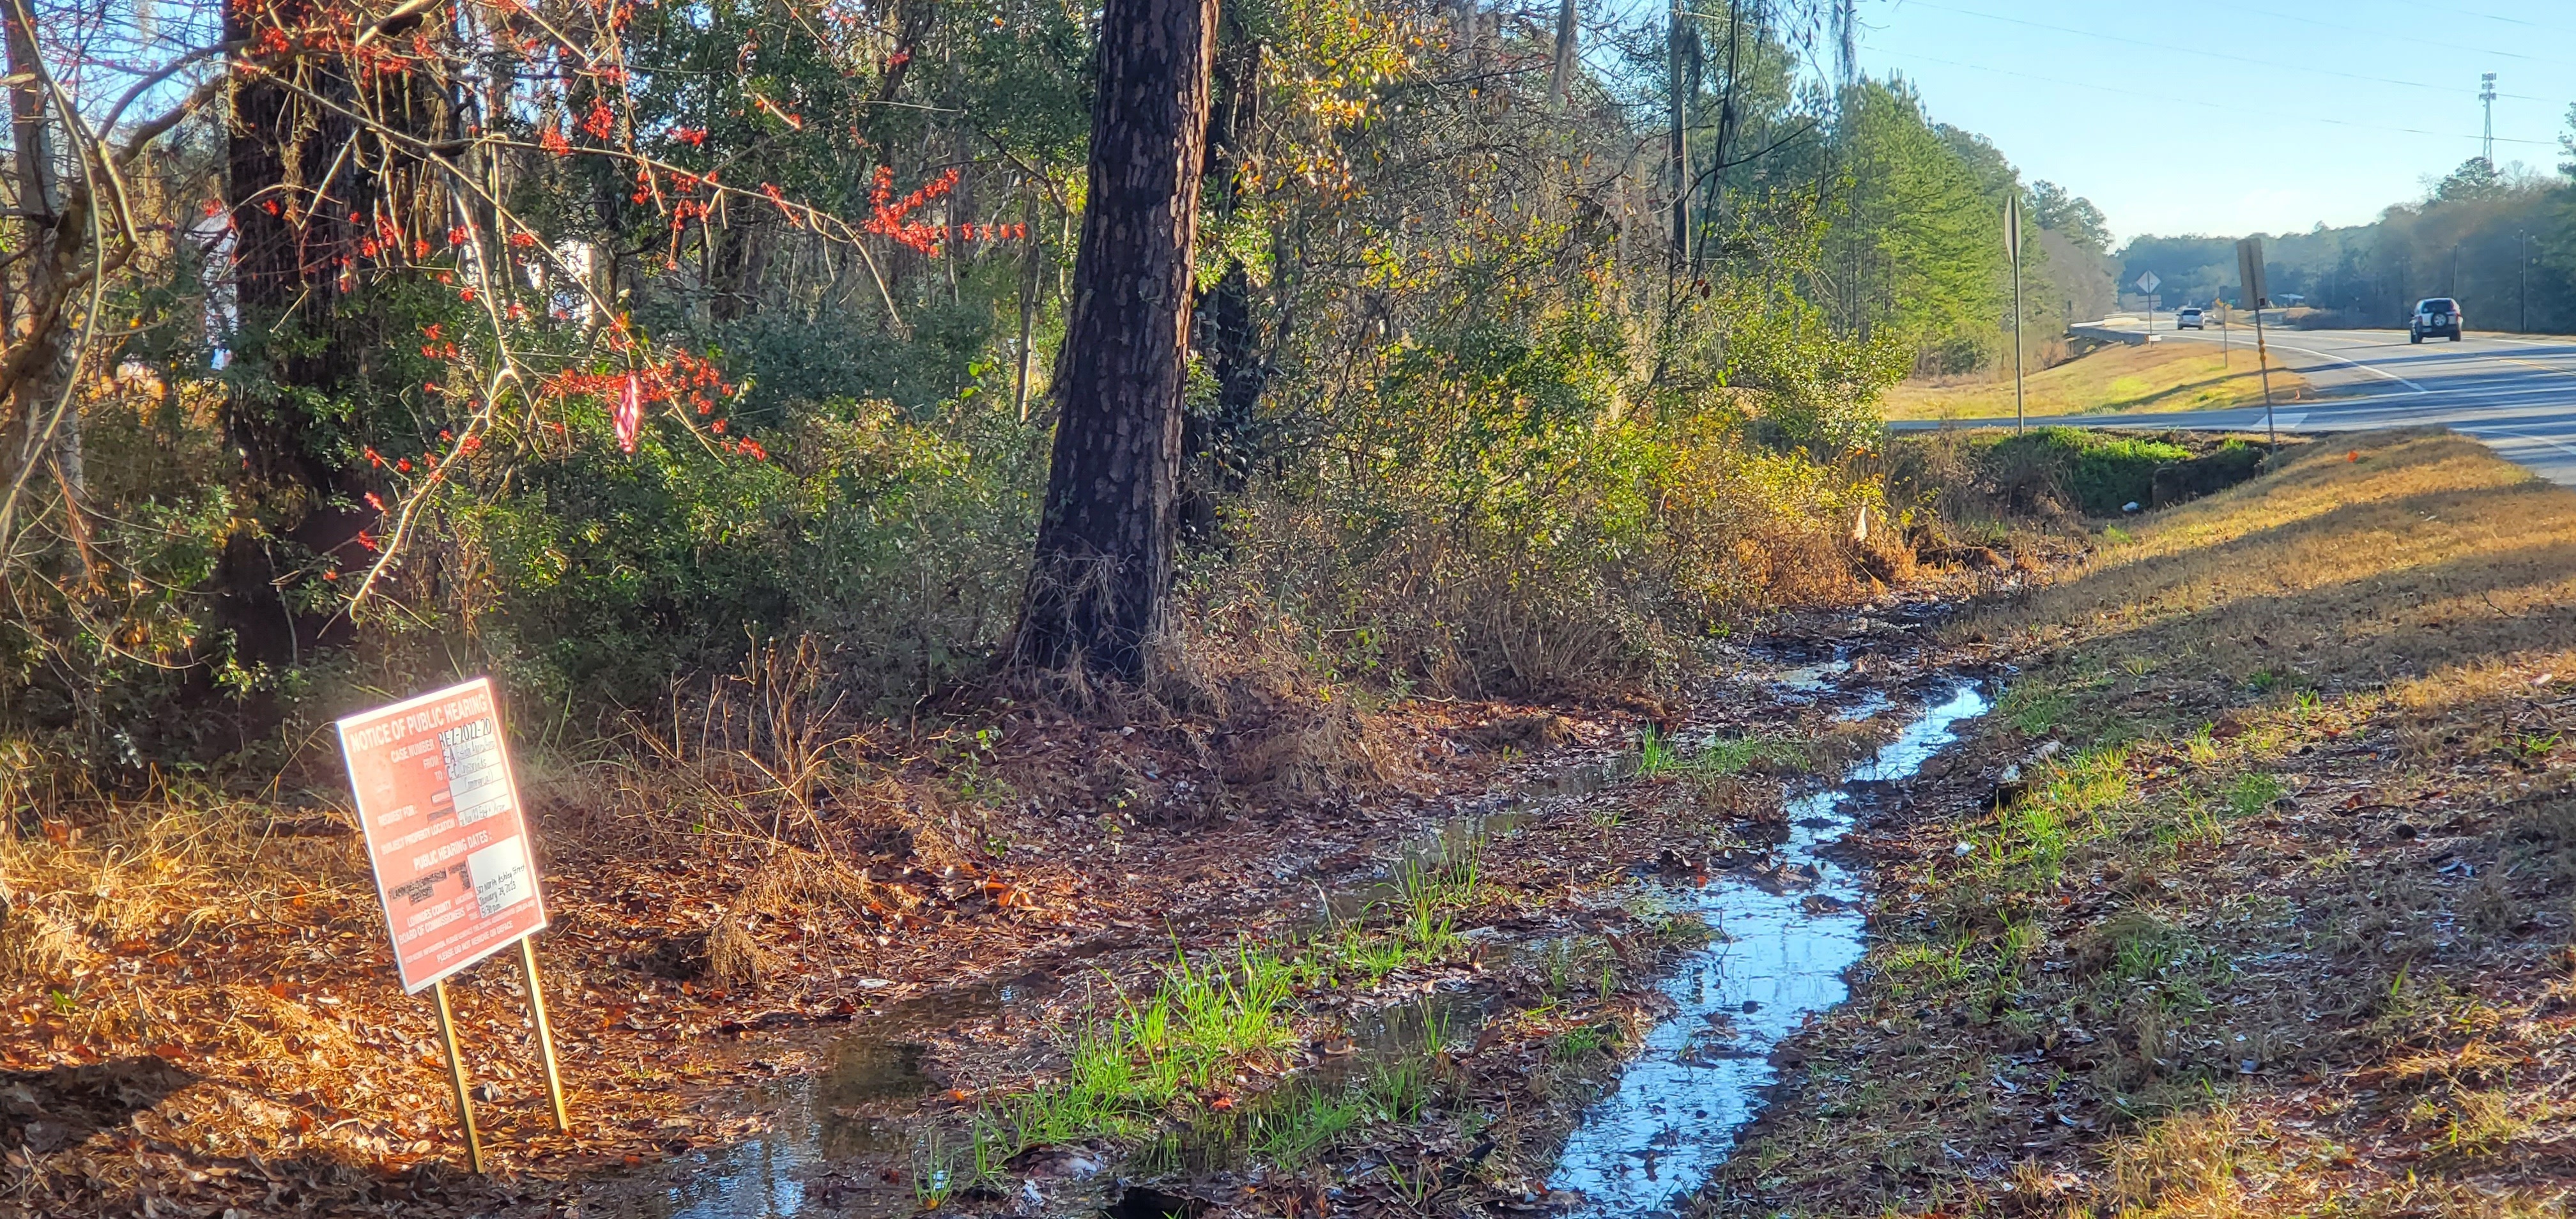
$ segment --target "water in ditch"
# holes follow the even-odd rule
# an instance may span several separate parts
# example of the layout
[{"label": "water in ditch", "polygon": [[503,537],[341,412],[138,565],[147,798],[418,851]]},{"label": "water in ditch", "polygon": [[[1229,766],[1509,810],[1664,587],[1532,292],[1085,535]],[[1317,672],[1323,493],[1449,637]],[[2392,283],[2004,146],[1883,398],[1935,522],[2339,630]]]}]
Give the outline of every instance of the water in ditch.
[{"label": "water in ditch", "polygon": [[[1789,837],[1760,881],[1720,876],[1701,887],[1669,890],[1672,908],[1697,911],[1721,934],[1711,947],[1690,955],[1666,986],[1677,1010],[1653,1029],[1613,1093],[1585,1114],[1550,1179],[1550,1187],[1581,1196],[1580,1215],[1643,1215],[1670,1206],[1706,1181],[1774,1077],[1769,1051],[1805,1019],[1845,998],[1844,972],[1862,953],[1861,881],[1824,855],[1851,827],[1848,787],[1906,778],[1954,738],[1955,725],[1988,709],[1976,688],[1962,685],[1834,787],[1799,798],[1788,807]],[[915,1166],[955,1156],[904,1116],[910,1102],[934,1086],[919,1068],[924,1034],[1015,1007],[1046,979],[1031,975],[961,993],[923,996],[871,1018],[840,1043],[823,1073],[779,1083],[762,1101],[776,1125],[769,1136],[691,1154],[681,1172],[640,1197],[598,1198],[596,1212],[659,1219],[759,1219],[818,1212],[895,1218],[918,1210],[917,1182],[844,1167],[890,1160]],[[1547,803],[1620,782],[1633,762],[1608,762],[1566,769],[1401,847],[1402,858],[1438,861],[1512,832]],[[1377,1025],[1352,1029],[1355,1052],[1341,1066],[1350,1071],[1480,1022],[1482,1000],[1442,994],[1380,1013]],[[1048,1201],[1110,1167],[1072,1153],[1047,1162]],[[1382,877],[1323,897],[1319,914],[1348,918],[1392,884]],[[1337,1072],[1319,1071],[1315,1087],[1337,1084]]]},{"label": "water in ditch", "polygon": [[1663,987],[1675,1009],[1650,1031],[1613,1092],[1586,1112],[1549,1179],[1550,1188],[1581,1196],[1572,1216],[1633,1216],[1675,1212],[1729,1154],[1736,1131],[1753,1116],[1776,1071],[1769,1058],[1775,1046],[1808,1018],[1846,999],[1845,971],[1863,956],[1865,928],[1861,878],[1828,858],[1828,848],[1851,830],[1850,787],[1905,779],[1956,738],[1957,724],[1987,712],[1990,701],[1974,686],[1961,686],[1845,777],[1843,784],[1793,800],[1787,811],[1792,834],[1779,851],[1777,876],[1814,876],[1813,882],[1774,889],[1727,877],[1668,893],[1674,908],[1695,911],[1720,933],[1711,946],[1692,955]]}]

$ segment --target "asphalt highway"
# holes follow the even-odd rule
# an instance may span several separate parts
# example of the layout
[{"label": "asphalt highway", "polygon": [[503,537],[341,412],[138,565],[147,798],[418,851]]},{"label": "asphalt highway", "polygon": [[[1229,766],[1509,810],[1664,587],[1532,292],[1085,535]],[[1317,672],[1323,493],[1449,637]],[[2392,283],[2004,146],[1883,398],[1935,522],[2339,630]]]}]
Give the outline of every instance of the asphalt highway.
[{"label": "asphalt highway", "polygon": [[[2295,371],[2313,388],[2298,401],[2283,395],[2273,406],[2273,422],[2283,432],[2316,433],[2436,424],[2478,438],[2508,458],[2561,485],[2576,485],[2576,337],[2505,335],[2471,331],[2459,343],[2437,338],[2413,345],[2404,330],[2266,330],[2273,368]],[[2261,432],[2265,426],[2265,409],[2260,406],[2195,412],[2034,417],[2032,423]],[[2172,331],[2170,314],[2157,318],[2157,341],[2219,344],[2218,329]],[[2012,424],[2006,419],[1892,424],[1898,430]],[[2225,338],[2252,360],[2253,329],[2237,325]],[[2135,330],[2139,320],[2131,318],[2105,324]]]}]

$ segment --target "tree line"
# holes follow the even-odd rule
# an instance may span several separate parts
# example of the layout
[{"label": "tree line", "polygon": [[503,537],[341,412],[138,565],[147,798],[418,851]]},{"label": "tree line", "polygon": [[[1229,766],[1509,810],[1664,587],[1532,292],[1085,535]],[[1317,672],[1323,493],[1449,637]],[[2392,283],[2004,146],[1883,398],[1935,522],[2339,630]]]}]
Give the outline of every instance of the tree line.
[{"label": "tree line", "polygon": [[1038,0],[259,0],[189,6],[22,2],[8,14],[13,140],[0,460],[0,716],[15,739],[97,774],[249,756],[352,696],[485,669],[591,731],[782,634],[826,640],[847,696],[886,707],[1015,666],[1075,692],[1178,672],[1187,641],[1272,633],[1314,673],[1409,688],[1502,691],[1650,675],[1747,614],[1869,579],[1851,521],[1882,501],[1875,395],[1904,374],[1990,367],[2011,350],[2002,202],[2022,195],[2032,343],[2103,294],[2100,212],[2055,185],[2026,183],[1992,144],[1931,120],[1906,84],[1853,71],[1847,4],[1765,0],[1646,12],[1563,3],[1535,12],[1463,0],[1117,0],[1100,12]]},{"label": "tree line", "polygon": [[[2500,168],[2476,156],[2429,184],[2423,197],[2391,205],[2369,224],[2266,236],[2266,276],[2274,297],[2296,296],[2303,309],[2296,320],[2316,326],[2404,327],[2419,298],[2445,296],[2458,299],[2475,328],[2553,333],[2576,333],[2576,108],[2570,108],[2569,160],[2547,175],[2518,165]],[[2240,303],[2233,238],[2140,236],[2118,254],[2123,285],[2149,269],[2170,284],[2161,288],[2168,303]]]}]

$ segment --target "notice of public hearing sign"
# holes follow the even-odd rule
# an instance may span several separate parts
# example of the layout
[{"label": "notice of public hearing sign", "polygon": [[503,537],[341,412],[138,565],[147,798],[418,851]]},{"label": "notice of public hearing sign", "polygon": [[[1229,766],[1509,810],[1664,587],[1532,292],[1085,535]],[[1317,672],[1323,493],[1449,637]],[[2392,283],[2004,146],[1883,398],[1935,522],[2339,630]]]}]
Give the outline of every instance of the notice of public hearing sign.
[{"label": "notice of public hearing sign", "polygon": [[341,743],[403,986],[414,994],[547,925],[530,846],[490,679],[480,679],[338,721]]}]

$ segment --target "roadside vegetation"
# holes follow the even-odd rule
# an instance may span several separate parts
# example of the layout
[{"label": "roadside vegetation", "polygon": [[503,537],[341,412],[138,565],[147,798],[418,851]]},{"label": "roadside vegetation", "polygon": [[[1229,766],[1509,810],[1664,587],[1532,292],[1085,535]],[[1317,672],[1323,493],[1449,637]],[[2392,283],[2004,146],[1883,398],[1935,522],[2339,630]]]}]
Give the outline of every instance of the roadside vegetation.
[{"label": "roadside vegetation", "polygon": [[[1659,13],[1585,19],[1580,54],[1523,22],[1368,0],[1224,4],[1192,244],[1174,250],[1191,310],[1169,512],[1155,520],[1165,609],[1132,671],[1023,654],[1025,609],[1068,585],[1034,576],[1059,431],[1079,301],[1102,36],[1085,11],[1020,4],[802,7],[279,5],[131,21],[43,3],[17,13],[11,78],[20,150],[0,403],[0,1143],[13,1148],[0,1214],[480,1206],[457,1161],[431,1009],[397,992],[330,725],[345,714],[487,672],[504,691],[554,925],[541,940],[579,1129],[548,1131],[509,969],[486,965],[454,988],[495,1164],[548,1178],[637,1170],[750,1137],[764,1119],[713,1103],[774,1082],[786,1040],[1085,945],[1118,977],[991,1120],[1053,1138],[1153,1139],[1210,1089],[1283,1053],[1287,998],[1461,967],[1477,875],[1405,873],[1390,905],[1310,946],[1265,937],[1324,867],[1364,868],[1388,826],[1479,795],[1537,757],[1626,748],[1642,724],[1671,725],[1765,623],[1872,604],[1977,557],[1891,473],[1879,397],[1909,371],[1969,372],[2005,357],[2002,200],[2025,196],[2031,271],[2075,299],[2099,287],[2100,213],[1926,112],[1898,79],[1810,91],[1848,5],[1742,6],[1670,32]],[[1587,937],[1526,1040],[1567,1071],[1608,1062],[1661,916],[1618,904],[1611,843],[1662,823],[1613,811],[1518,881],[1533,909],[1561,882]],[[1799,752],[1780,724],[1730,724],[1729,743],[1658,755],[1647,781],[1687,793],[1701,848],[1764,804]],[[163,113],[113,116],[52,80],[131,82],[164,65]],[[1655,133],[1677,104],[1695,165],[1679,233]],[[1677,100],[1655,69],[1678,36],[1708,67]],[[1348,1094],[1329,1093],[1275,1145],[1318,1147]]]},{"label": "roadside vegetation", "polygon": [[1711,1214],[1845,1215],[1929,1211],[2050,1216],[2541,1215],[2563,1208],[2571,1088],[2569,883],[2576,875],[2565,701],[2576,577],[2576,499],[2458,436],[2402,430],[2307,445],[2259,480],[2095,537],[2095,554],[2035,593],[1980,604],[1943,629],[1958,654],[2021,665],[1972,756],[1872,840],[1886,902],[1854,1002],[1809,1033],[1781,1101],[1702,1201]]}]

